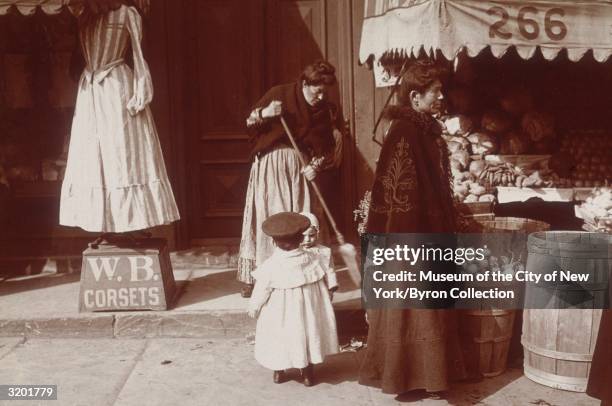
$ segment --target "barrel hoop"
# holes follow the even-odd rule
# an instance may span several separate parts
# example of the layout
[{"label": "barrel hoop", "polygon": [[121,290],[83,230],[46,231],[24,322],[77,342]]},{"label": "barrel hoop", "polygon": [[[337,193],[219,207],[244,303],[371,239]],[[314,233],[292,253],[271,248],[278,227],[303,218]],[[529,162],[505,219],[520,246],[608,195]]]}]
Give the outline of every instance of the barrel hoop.
[{"label": "barrel hoop", "polygon": [[528,342],[522,337],[521,343],[525,349],[535,354],[555,359],[567,361],[588,362],[592,362],[592,354],[569,353],[565,352],[561,352],[547,349],[536,346]]},{"label": "barrel hoop", "polygon": [[511,335],[507,335],[505,336],[493,338],[486,338],[476,337],[472,340],[476,343],[489,343],[491,342],[496,343],[508,341],[511,339]]},{"label": "barrel hoop", "polygon": [[515,310],[505,310],[494,309],[490,310],[471,310],[466,312],[467,315],[474,316],[498,316],[511,315],[513,314]]},{"label": "barrel hoop", "polygon": [[525,360],[524,367],[524,374],[530,379],[538,383],[554,388],[578,392],[585,392],[587,387],[588,379],[586,378],[562,376],[539,370],[527,364],[527,360]]}]

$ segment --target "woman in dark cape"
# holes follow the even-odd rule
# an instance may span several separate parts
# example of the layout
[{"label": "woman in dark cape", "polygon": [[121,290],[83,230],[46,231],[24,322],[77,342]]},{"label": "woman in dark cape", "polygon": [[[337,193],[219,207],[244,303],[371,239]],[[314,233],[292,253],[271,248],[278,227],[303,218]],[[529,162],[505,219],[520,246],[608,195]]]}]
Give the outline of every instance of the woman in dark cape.
[{"label": "woman in dark cape", "polygon": [[[378,161],[367,224],[367,233],[452,233],[456,231],[457,215],[454,208],[447,146],[441,136],[441,128],[432,115],[440,109],[443,96],[441,92],[441,70],[432,64],[416,62],[404,73],[398,93],[399,105],[387,109],[386,116],[392,121]],[[384,393],[398,394],[422,388],[429,392],[447,391],[449,378],[464,378],[463,360],[456,335],[456,323],[454,311],[448,310],[380,308],[367,310],[369,329],[367,350],[359,373],[359,382],[364,385],[380,387]]]}]

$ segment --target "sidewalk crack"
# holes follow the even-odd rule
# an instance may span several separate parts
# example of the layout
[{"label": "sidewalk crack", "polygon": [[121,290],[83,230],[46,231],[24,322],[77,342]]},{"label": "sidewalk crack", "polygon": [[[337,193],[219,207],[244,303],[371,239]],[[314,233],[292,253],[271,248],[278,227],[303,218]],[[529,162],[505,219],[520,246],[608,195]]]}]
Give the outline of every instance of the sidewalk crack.
[{"label": "sidewalk crack", "polygon": [[27,337],[26,336],[20,337],[22,339],[13,345],[12,346],[9,351],[4,354],[5,355],[0,356],[0,360],[4,359],[6,357],[17,349],[17,347],[18,347],[25,344],[27,341]]},{"label": "sidewalk crack", "polygon": [[143,356],[149,346],[150,340],[144,340],[145,342],[141,349],[135,358],[133,363],[130,369],[123,379],[120,387],[117,391],[114,397],[109,404],[111,405],[115,405],[119,397],[140,361],[143,359]]}]

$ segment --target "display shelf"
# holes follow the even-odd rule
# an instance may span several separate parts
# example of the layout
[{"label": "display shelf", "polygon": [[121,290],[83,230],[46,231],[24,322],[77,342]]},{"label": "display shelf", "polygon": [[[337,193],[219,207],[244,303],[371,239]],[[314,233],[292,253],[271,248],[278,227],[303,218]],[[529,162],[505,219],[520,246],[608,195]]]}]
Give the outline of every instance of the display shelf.
[{"label": "display shelf", "polygon": [[497,199],[499,203],[524,202],[532,198],[537,198],[547,202],[570,202],[574,200],[574,189],[570,188],[530,188],[508,187],[497,186]]},{"label": "display shelf", "polygon": [[488,163],[496,164],[505,163],[509,163],[524,169],[529,168],[535,167],[539,167],[543,164],[547,163],[550,159],[551,155],[485,155],[484,160]]}]

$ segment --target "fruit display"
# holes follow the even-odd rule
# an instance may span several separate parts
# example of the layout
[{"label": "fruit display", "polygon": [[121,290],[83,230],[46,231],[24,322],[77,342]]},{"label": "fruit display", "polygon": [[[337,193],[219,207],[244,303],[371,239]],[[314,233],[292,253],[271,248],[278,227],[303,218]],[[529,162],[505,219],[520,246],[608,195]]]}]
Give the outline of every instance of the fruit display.
[{"label": "fruit display", "polygon": [[569,134],[561,140],[561,153],[565,153],[572,165],[569,169],[572,186],[577,187],[600,187],[607,183],[612,183],[612,136],[604,133],[594,133],[584,132],[579,134]]},{"label": "fruit display", "polygon": [[596,188],[582,205],[576,207],[575,212],[577,217],[585,220],[584,229],[588,231],[612,233],[612,190],[610,187]]},{"label": "fruit display", "polygon": [[[565,122],[552,114],[550,106],[540,108],[529,88],[521,85],[513,87],[501,85],[488,92],[475,92],[463,84],[452,87],[447,101],[450,114],[440,119],[450,155],[455,197],[466,203],[496,199],[493,194],[497,187],[504,188],[506,195],[516,193],[512,188],[528,188],[532,189],[551,188],[563,189],[600,187],[606,184],[612,184],[612,135],[602,132],[584,131],[559,137],[557,122]],[[546,162],[541,165],[525,165],[524,160],[547,155]],[[482,103],[475,95],[487,96],[486,103]],[[497,160],[490,160],[490,156],[496,156]],[[548,198],[555,199],[552,193]]]},{"label": "fruit display", "polygon": [[471,148],[467,151],[471,154],[482,155],[499,153],[506,155],[533,154],[551,154],[556,148],[556,136],[557,130],[554,116],[547,112],[536,109],[532,95],[526,87],[518,86],[492,92],[493,98],[492,103],[487,103],[486,107],[476,104],[474,93],[462,86],[456,86],[449,89],[448,106],[452,116],[443,120],[449,136],[462,136],[470,140]]},{"label": "fruit display", "polygon": [[485,163],[479,159],[473,161],[472,153],[474,146],[468,137],[471,136],[471,140],[475,142],[481,141],[481,139],[469,134],[473,126],[473,122],[465,116],[460,115],[445,118],[441,123],[444,131],[443,137],[446,141],[450,156],[450,163],[453,180],[454,196],[463,203],[487,202],[491,202],[496,199],[486,188],[477,181],[477,176],[482,171],[481,164],[483,168]]}]

